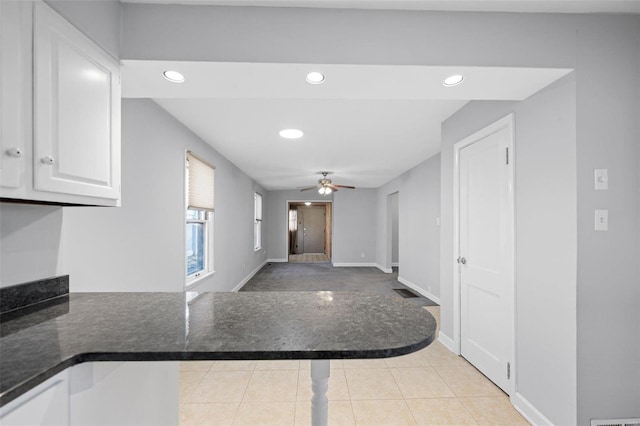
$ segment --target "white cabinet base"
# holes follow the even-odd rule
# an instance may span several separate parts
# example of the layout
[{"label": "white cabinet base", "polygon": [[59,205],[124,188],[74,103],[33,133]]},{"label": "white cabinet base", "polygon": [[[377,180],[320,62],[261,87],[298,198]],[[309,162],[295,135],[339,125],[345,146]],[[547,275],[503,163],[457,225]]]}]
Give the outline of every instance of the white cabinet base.
[{"label": "white cabinet base", "polygon": [[70,426],[106,426],[110,425],[129,426],[146,425],[171,426],[179,424],[179,362],[94,362],[81,364],[72,368],[70,372]]},{"label": "white cabinet base", "polygon": [[5,426],[115,426],[142,425],[173,426],[179,424],[179,362],[95,362],[79,364],[56,375],[0,408],[0,425]]},{"label": "white cabinet base", "polygon": [[54,426],[65,426],[69,424],[69,390],[68,371],[67,369],[37,386],[19,397],[15,400],[0,408],[0,424],[3,426],[37,426],[41,425]]}]

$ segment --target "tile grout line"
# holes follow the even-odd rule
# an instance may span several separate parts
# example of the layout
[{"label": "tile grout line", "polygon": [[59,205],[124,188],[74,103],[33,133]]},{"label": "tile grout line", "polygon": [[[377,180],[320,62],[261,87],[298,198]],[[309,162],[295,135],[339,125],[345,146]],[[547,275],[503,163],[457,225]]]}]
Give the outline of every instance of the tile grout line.
[{"label": "tile grout line", "polygon": [[463,398],[457,398],[465,411],[469,414],[471,418],[473,418],[475,422],[479,425],[481,424],[480,420],[473,415],[466,405],[462,399]]},{"label": "tile grout line", "polygon": [[[402,400],[406,408],[409,412],[413,420],[415,425],[418,425],[418,422],[414,414],[406,400],[408,400],[407,399],[392,371],[390,371],[391,377],[396,385],[402,396]],[[390,370],[392,369],[388,367],[389,369]],[[386,359],[385,362],[386,364]]]},{"label": "tile grout line", "polygon": [[298,392],[300,384],[300,360],[298,360],[298,367],[296,371],[296,383],[295,387],[296,391],[294,399],[294,409],[293,426],[297,425],[296,424],[296,419],[298,415]]},{"label": "tile grout line", "polygon": [[342,374],[343,374],[347,391],[347,394],[349,398],[349,406],[350,406],[353,419],[353,422],[354,426],[357,426],[355,411],[353,406],[353,402],[346,373],[344,370],[344,363],[343,365]]},{"label": "tile grout line", "polygon": [[235,425],[234,424],[239,411],[241,403],[238,403],[234,411],[231,421],[231,426]]},{"label": "tile grout line", "polygon": [[241,406],[244,401],[244,399],[247,390],[255,372],[255,367],[257,366],[257,362],[254,366],[253,370],[251,370],[251,376],[249,380],[245,386],[243,393],[237,408],[232,420],[232,426],[235,425],[238,415]]}]

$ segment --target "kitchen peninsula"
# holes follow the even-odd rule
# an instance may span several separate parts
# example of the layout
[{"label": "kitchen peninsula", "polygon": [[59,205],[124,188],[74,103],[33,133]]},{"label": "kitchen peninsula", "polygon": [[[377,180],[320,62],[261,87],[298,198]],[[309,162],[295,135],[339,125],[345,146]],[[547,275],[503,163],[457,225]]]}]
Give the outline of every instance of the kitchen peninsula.
[{"label": "kitchen peninsula", "polygon": [[150,361],[272,359],[311,359],[313,396],[312,424],[326,424],[327,408],[326,394],[330,359],[391,357],[406,354],[425,347],[434,340],[436,320],[425,310],[400,298],[356,292],[326,292],[205,293],[195,296],[188,293],[71,293],[46,302],[42,309],[28,311],[21,315],[16,311],[1,321],[0,356],[0,404],[4,406],[52,377],[77,364],[99,361]]}]

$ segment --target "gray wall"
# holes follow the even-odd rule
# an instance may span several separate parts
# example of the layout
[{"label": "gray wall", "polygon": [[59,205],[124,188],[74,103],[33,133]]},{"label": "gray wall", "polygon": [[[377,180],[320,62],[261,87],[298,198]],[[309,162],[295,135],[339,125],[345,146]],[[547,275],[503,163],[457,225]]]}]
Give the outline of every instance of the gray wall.
[{"label": "gray wall", "polygon": [[370,64],[497,65],[572,67],[573,55],[566,55],[576,47],[575,15],[492,13],[437,13],[405,11],[294,8],[179,6],[175,5],[147,5],[124,3],[122,59],[218,60],[222,61],[257,62]]},{"label": "gray wall", "polygon": [[121,32],[122,24],[122,6],[120,2],[116,0],[44,0],[47,3],[89,37],[97,44],[104,49],[114,57],[120,59]]},{"label": "gray wall", "polygon": [[265,250],[253,251],[253,195],[255,191],[265,194],[252,180],[157,105],[149,100],[123,100],[122,121],[122,208],[64,208],[64,267],[71,276],[72,291],[182,291],[184,287],[184,153],[188,148],[216,167],[216,211],[214,215],[214,276],[196,287],[200,291],[230,291],[267,258]]},{"label": "gray wall", "polygon": [[61,236],[63,216],[61,207],[11,204],[0,204],[0,287],[8,286],[60,275],[62,267],[62,240]]},{"label": "gray wall", "polygon": [[[586,17],[582,26],[578,45],[577,100],[577,151],[578,267],[578,401],[579,421],[584,423],[592,416],[640,416],[640,279],[638,274],[639,252],[639,204],[638,187],[640,131],[640,100],[638,89],[640,85],[640,19],[618,19],[611,17]],[[593,191],[593,170],[597,168],[607,168],[609,172],[609,191]],[[594,209],[609,209],[609,232],[594,232]],[[608,368],[601,368],[604,359]],[[610,348],[625,348],[619,352]]]},{"label": "gray wall", "polygon": [[438,298],[440,297],[440,229],[435,221],[440,215],[440,155],[436,155],[425,161],[379,188],[377,197],[378,227],[376,234],[377,250],[377,263],[386,269],[391,267],[390,263],[392,256],[392,241],[387,233],[391,231],[393,224],[389,195],[398,192],[399,242],[399,279],[409,283]]},{"label": "gray wall", "polygon": [[[452,282],[455,254],[453,249],[453,144],[512,112],[515,114],[515,140],[514,144],[516,197],[516,335],[517,391],[555,424],[576,424],[576,215],[575,104],[575,77],[571,75],[522,102],[471,102],[442,124],[442,250],[441,273],[443,284]],[[453,289],[451,285],[442,285],[442,310],[453,311]],[[453,317],[446,316],[441,323],[442,333],[453,339]],[[547,386],[539,386],[544,383],[554,384]]]},{"label": "gray wall", "polygon": [[268,260],[284,261],[288,260],[287,247],[288,217],[288,201],[332,201],[334,193],[327,196],[322,196],[316,191],[309,191],[301,192],[298,190],[283,190],[279,191],[267,191],[264,204],[265,208],[265,232],[266,242],[262,245],[266,248]]},{"label": "gray wall", "polygon": [[376,257],[376,236],[377,222],[376,205],[377,189],[355,189],[353,190],[341,190],[334,194],[333,213],[332,258],[333,264],[348,263],[375,263]]}]

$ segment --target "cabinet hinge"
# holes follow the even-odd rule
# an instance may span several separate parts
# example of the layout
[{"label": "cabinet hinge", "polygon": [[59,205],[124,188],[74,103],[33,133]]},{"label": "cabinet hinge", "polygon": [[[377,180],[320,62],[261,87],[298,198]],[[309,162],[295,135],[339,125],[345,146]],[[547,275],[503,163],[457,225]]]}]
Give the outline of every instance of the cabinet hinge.
[{"label": "cabinet hinge", "polygon": [[510,379],[511,373],[510,363],[508,361],[507,366],[507,379]]},{"label": "cabinet hinge", "polygon": [[506,151],[506,164],[509,165],[509,149],[507,146]]}]

